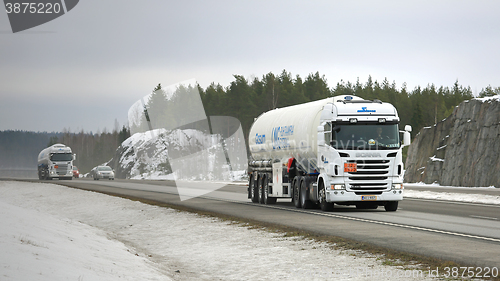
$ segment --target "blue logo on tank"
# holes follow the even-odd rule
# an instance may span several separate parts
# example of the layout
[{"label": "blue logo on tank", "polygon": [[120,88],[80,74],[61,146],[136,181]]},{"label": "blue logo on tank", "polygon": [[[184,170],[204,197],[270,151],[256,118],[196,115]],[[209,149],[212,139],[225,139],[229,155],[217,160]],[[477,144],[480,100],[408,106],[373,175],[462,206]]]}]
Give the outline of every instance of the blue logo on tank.
[{"label": "blue logo on tank", "polygon": [[362,109],[361,110],[357,110],[357,112],[376,112],[376,110],[368,110],[367,107],[362,107]]}]

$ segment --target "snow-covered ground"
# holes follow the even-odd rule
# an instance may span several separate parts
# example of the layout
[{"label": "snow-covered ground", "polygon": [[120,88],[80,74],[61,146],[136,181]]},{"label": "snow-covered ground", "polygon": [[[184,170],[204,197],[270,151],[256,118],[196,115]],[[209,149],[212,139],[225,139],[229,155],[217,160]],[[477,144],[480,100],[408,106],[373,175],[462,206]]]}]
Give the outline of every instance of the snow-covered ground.
[{"label": "snow-covered ground", "polygon": [[[495,187],[457,187],[441,186],[437,184],[409,183],[405,183],[404,198],[413,198],[428,199],[437,200],[454,201],[474,203],[489,204],[493,204],[500,205],[500,195],[472,194],[474,193],[461,193],[453,192],[453,190],[458,188],[469,189],[495,189]],[[449,189],[449,192],[435,191],[431,191],[411,190],[412,187],[416,187],[439,188]]]},{"label": "snow-covered ground", "polygon": [[285,237],[281,234],[267,232],[263,230],[253,229],[234,223],[154,206],[92,192],[73,189],[51,184],[0,181],[0,280],[231,280],[398,280],[405,279],[422,280],[428,278],[428,272],[405,271],[398,267],[381,265],[383,261],[374,256],[351,250],[340,251],[331,248],[328,244],[316,242],[299,237]]}]

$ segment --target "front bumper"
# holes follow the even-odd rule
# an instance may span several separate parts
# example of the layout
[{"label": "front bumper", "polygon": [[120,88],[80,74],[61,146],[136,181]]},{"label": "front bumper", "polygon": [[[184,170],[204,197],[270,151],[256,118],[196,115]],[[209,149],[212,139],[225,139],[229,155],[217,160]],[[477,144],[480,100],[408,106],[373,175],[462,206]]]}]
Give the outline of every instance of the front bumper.
[{"label": "front bumper", "polygon": [[99,179],[114,179],[114,175],[106,174],[96,174],[96,176],[95,177]]},{"label": "front bumper", "polygon": [[379,194],[381,192],[374,192],[371,194],[368,192],[363,192],[363,194],[358,193],[350,191],[342,190],[328,190],[326,196],[327,202],[366,202],[370,201],[371,202],[394,201],[399,201],[403,200],[403,190],[394,189],[394,190],[385,191]]}]

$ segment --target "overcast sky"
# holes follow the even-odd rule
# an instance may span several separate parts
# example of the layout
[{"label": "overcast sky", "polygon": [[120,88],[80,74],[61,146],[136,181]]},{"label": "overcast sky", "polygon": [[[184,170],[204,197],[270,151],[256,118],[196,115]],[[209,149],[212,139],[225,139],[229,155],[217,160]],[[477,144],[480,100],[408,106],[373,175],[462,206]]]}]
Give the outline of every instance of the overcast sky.
[{"label": "overcast sky", "polygon": [[470,86],[475,95],[488,85],[500,87],[500,1],[421,0],[415,1],[335,1],[331,0],[313,1],[212,1],[162,1],[83,0],[70,12],[48,23],[16,34],[12,33],[6,12],[0,11],[0,130],[61,131],[65,128],[72,132],[113,130],[116,119],[121,126],[127,122],[127,111],[134,102],[150,92],[159,82],[164,86],[193,78],[204,88],[213,82],[228,86],[235,74],[250,78],[255,76],[260,78],[270,72],[278,74],[284,69],[303,78],[317,71],[326,76],[329,86],[333,87],[341,80],[366,82],[369,75],[380,82],[386,77],[391,82],[395,81],[398,88],[406,81],[409,91],[419,85],[424,87],[429,84],[451,87],[457,79],[461,85]]}]

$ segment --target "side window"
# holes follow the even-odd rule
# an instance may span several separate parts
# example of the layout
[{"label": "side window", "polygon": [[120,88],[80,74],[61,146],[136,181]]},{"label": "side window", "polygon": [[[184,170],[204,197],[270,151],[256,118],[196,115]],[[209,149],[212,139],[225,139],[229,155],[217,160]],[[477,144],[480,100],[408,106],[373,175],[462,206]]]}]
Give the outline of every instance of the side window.
[{"label": "side window", "polygon": [[331,122],[327,122],[324,126],[324,132],[325,144],[330,145],[331,145],[331,141],[332,131]]}]

